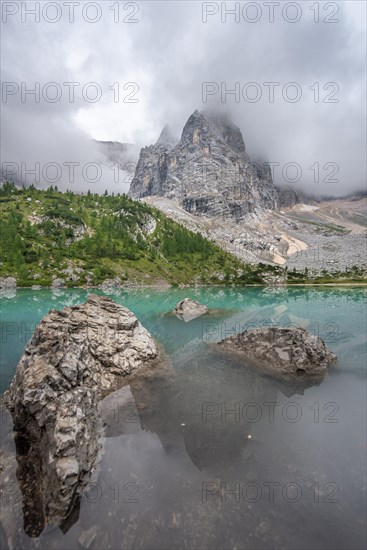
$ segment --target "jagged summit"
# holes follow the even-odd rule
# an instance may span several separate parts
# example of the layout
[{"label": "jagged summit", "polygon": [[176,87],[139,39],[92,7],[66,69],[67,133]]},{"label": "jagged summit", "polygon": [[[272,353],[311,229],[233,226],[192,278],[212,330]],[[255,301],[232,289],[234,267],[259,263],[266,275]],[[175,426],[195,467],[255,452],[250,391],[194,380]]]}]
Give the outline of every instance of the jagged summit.
[{"label": "jagged summit", "polygon": [[251,165],[240,129],[224,114],[201,112],[195,110],[184,125],[180,141],[173,147],[167,125],[163,130],[156,144],[142,149],[130,190],[130,195],[135,198],[156,195],[174,198],[189,212],[212,216],[233,217],[238,222],[247,214],[263,208],[275,208],[277,195],[270,175]]},{"label": "jagged summit", "polygon": [[157,145],[172,147],[177,143],[177,139],[173,136],[170,126],[166,123],[155,145],[159,146]]},{"label": "jagged summit", "polygon": [[231,120],[227,113],[221,113],[210,111],[205,111],[201,112],[196,109],[186,122],[183,130],[181,139],[193,135],[193,130],[196,129],[196,133],[195,137],[197,136],[199,127],[201,130],[200,135],[201,139],[205,140],[209,143],[211,139],[216,139],[218,141],[222,141],[237,153],[247,156],[246,153],[245,145],[241,131]]}]

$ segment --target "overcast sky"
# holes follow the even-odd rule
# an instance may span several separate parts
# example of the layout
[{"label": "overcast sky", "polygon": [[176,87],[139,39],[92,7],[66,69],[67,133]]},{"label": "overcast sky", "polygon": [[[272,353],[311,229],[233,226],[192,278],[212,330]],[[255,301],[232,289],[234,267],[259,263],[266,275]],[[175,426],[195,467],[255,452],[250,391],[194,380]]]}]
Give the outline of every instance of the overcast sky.
[{"label": "overcast sky", "polygon": [[[234,122],[241,128],[250,158],[277,163],[274,172],[276,184],[299,178],[298,184],[310,191],[337,195],[364,188],[366,179],[365,70],[366,22],[366,5],[365,1],[329,2],[274,2],[274,22],[270,14],[271,8],[262,2],[241,3],[229,2],[119,2],[106,2],[75,2],[72,22],[71,7],[60,2],[41,2],[39,21],[23,10],[20,2],[2,2],[2,163],[16,162],[29,169],[38,161],[41,168],[56,161],[63,168],[63,182],[58,184],[60,188],[127,191],[127,183],[114,181],[113,170],[104,171],[103,180],[90,184],[96,172],[90,170],[83,179],[80,168],[101,158],[90,138],[136,143],[141,147],[155,142],[164,124],[169,123],[178,136],[188,116],[196,109],[202,110],[210,106],[229,111]],[[31,95],[22,96],[21,90],[34,88],[37,81],[40,87],[39,102]],[[74,182],[70,181],[70,163],[79,163]],[[240,9],[236,16],[224,13],[224,8],[234,8],[237,3]],[[269,101],[270,83],[274,83],[274,101]],[[298,163],[303,175],[291,166],[287,169],[287,163]],[[75,87],[72,102],[72,85],[65,82],[81,83]],[[212,94],[203,99],[203,87]],[[237,94],[224,94],[237,86]],[[47,173],[50,181],[55,173],[52,168]],[[35,2],[27,2],[28,9],[35,8]],[[96,92],[102,96],[93,103]],[[310,8],[319,5],[319,13]],[[58,92],[60,100],[52,102]]]}]

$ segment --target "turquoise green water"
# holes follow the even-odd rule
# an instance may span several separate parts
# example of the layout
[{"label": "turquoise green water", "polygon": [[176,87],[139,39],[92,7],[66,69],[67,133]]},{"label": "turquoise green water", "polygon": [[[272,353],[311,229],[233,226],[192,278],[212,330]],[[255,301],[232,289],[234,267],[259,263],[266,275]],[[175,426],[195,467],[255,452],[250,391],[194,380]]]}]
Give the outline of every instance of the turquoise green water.
[{"label": "turquoise green water", "polygon": [[[134,423],[123,416],[104,442],[104,453],[93,484],[82,499],[79,512],[64,532],[57,528],[46,528],[36,536],[21,510],[14,512],[14,532],[19,548],[81,548],[88,536],[92,539],[89,548],[220,548],[359,549],[365,547],[366,477],[365,469],[366,397],[366,290],[356,288],[317,288],[267,289],[255,288],[235,288],[144,290],[124,292],[110,297],[131,310],[165,348],[176,374],[173,385],[166,386],[158,381],[129,389],[130,403],[145,403]],[[255,373],[245,366],[217,355],[205,344],[246,328],[271,324],[277,326],[299,325],[322,337],[338,357],[338,362],[319,385],[291,387]],[[1,300],[2,319],[1,392],[8,387],[25,345],[38,321],[51,309],[83,302],[88,293],[82,290],[67,290],[58,295],[50,291],[19,290],[14,298]],[[186,323],[166,314],[185,296],[190,296],[216,310],[214,314]],[[9,539],[9,527],[5,521],[4,540]],[[10,422],[6,415],[4,431],[9,430]],[[12,507],[10,497],[4,507]]]}]

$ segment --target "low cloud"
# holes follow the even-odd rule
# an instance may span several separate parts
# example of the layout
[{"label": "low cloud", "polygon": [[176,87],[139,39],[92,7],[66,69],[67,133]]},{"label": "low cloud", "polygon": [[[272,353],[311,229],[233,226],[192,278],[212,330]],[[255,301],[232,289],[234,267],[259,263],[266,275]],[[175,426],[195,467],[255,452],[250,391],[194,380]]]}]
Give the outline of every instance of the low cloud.
[{"label": "low cloud", "polygon": [[[196,109],[214,108],[230,112],[233,121],[241,128],[250,158],[273,162],[275,183],[292,183],[311,192],[338,195],[364,188],[366,179],[365,74],[365,2],[320,2],[318,15],[312,2],[294,2],[301,10],[300,19],[293,23],[284,19],[298,18],[297,7],[283,14],[284,5],[274,6],[274,23],[270,22],[269,7],[262,2],[251,3],[256,6],[245,11],[247,3],[225,2],[156,2],[120,3],[119,14],[113,6],[117,3],[100,2],[100,15],[92,6],[82,13],[87,3],[75,8],[73,24],[64,2],[59,2],[61,18],[54,24],[46,20],[55,17],[52,9],[41,15],[38,22],[28,15],[22,23],[21,3],[3,2],[1,6],[18,5],[18,13],[6,15],[2,30],[3,67],[2,130],[1,163],[12,163],[29,171],[38,163],[41,169],[53,162],[63,168],[58,187],[81,191],[127,191],[130,179],[127,171],[116,174],[93,139],[135,143],[140,147],[155,142],[164,124],[168,122],[178,136],[190,114]],[[103,174],[95,182],[92,163],[101,163]],[[74,181],[70,181],[70,163],[80,163],[74,169]],[[25,94],[39,82],[36,94]],[[255,19],[261,13],[259,21],[251,23],[243,17]],[[231,15],[228,10],[237,8],[241,10]],[[99,15],[100,19],[94,23],[88,21]],[[50,180],[55,174],[50,166]],[[328,23],[324,19],[338,19]]]}]

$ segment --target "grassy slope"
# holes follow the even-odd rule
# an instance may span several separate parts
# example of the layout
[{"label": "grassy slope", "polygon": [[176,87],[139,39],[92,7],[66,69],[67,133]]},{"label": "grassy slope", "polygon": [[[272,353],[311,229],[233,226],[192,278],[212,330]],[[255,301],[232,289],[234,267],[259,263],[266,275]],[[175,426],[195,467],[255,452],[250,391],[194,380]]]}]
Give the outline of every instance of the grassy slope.
[{"label": "grassy slope", "polygon": [[[197,282],[212,284],[263,284],[269,276],[286,274],[282,268],[263,264],[251,265],[245,264],[203,237],[188,230],[168,218],[161,212],[143,203],[133,201],[124,195],[104,196],[95,194],[79,195],[52,190],[18,189],[6,183],[0,190],[0,210],[1,244],[0,277],[15,276],[19,286],[29,286],[33,284],[50,285],[55,277],[64,278],[70,286],[89,284],[100,284],[104,279],[118,276],[124,281],[131,281],[148,284],[163,280],[173,284],[192,284]],[[288,284],[348,282],[365,281],[362,270],[352,267],[348,273],[330,274],[325,271],[312,281],[306,272],[287,272]],[[71,267],[74,273],[74,281],[64,270]]]},{"label": "grassy slope", "polygon": [[[152,283],[162,279],[171,283],[223,283],[234,282],[261,283],[263,272],[276,272],[280,269],[269,266],[247,266],[211,242],[177,224],[155,209],[137,201],[133,201],[125,196],[78,195],[50,190],[25,189],[21,191],[7,184],[0,192],[1,254],[0,276],[15,276],[19,286],[29,286],[33,284],[49,285],[55,277],[68,278],[63,269],[71,266],[79,279],[75,281],[68,281],[70,285],[86,284],[88,272],[92,284],[97,284],[107,278],[118,276],[123,280]],[[156,224],[154,231],[148,229],[152,224]]]}]

